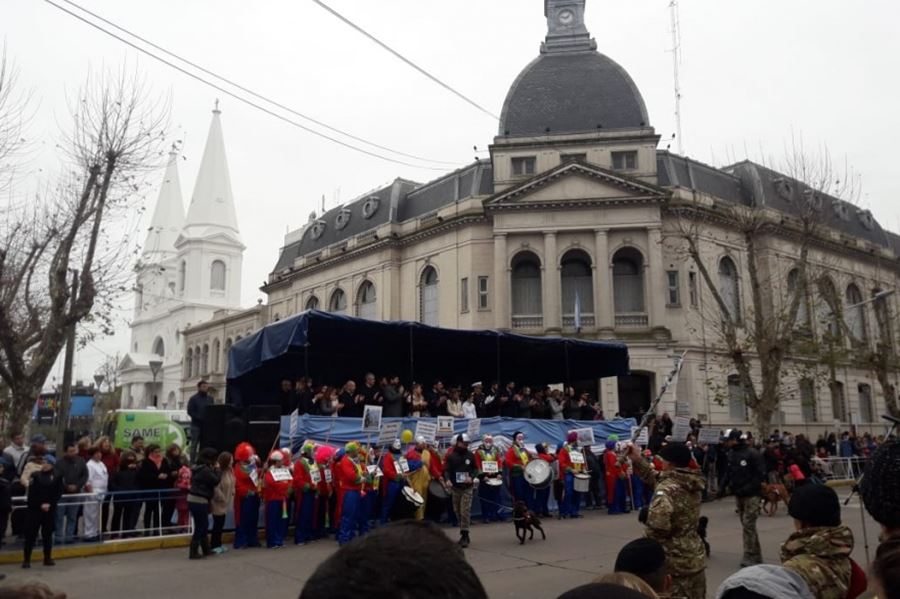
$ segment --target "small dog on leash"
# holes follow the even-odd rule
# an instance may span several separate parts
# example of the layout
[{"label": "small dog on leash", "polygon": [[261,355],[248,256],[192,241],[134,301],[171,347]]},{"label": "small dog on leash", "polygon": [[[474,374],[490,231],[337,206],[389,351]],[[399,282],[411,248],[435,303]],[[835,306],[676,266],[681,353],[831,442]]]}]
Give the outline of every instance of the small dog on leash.
[{"label": "small dog on leash", "polygon": [[699,519],[697,531],[700,537],[704,547],[705,552],[707,557],[710,557],[711,552],[711,548],[709,543],[707,539],[707,531],[709,520],[707,516],[701,516]]},{"label": "small dog on leash", "polygon": [[536,513],[528,509],[525,503],[521,501],[515,501],[513,508],[513,522],[515,526],[516,535],[520,542],[520,544],[524,544],[527,534],[530,533],[529,540],[533,540],[535,527],[540,532],[543,540],[546,540],[546,536],[541,526],[541,523]]},{"label": "small dog on leash", "polygon": [[785,485],[781,484],[767,484],[763,483],[763,501],[762,510],[770,517],[774,516],[777,511],[779,502],[784,502],[786,506],[790,499],[790,495]]}]

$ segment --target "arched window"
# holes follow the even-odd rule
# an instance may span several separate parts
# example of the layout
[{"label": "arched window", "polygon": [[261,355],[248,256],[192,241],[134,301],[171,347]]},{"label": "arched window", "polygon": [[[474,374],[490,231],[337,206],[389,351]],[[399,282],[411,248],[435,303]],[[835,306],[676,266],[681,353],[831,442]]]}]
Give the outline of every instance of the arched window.
[{"label": "arched window", "polygon": [[872,396],[871,387],[867,384],[858,384],[859,406],[859,418],[862,423],[869,423],[873,422],[873,417],[874,411],[872,401]]},{"label": "arched window", "polygon": [[179,267],[179,284],[178,289],[181,294],[185,291],[186,279],[186,261],[182,260]]},{"label": "arched window", "polygon": [[[571,250],[564,255],[561,262],[561,277],[563,322],[564,326],[594,326],[594,304],[591,259],[583,250]],[[578,306],[577,311],[580,315],[580,323],[575,323],[576,302]]]},{"label": "arched window", "polygon": [[216,260],[212,262],[210,269],[210,289],[213,291],[225,291],[226,287],[226,267],[224,262],[220,260]]},{"label": "arched window", "polygon": [[746,393],[744,388],[740,381],[739,375],[734,374],[728,376],[727,382],[728,386],[728,396],[729,418],[735,422],[743,422],[747,420],[748,414],[746,402]]},{"label": "arched window", "polygon": [[881,289],[875,289],[873,293],[874,302],[873,303],[874,312],[878,329],[879,338],[880,342],[888,347],[893,347],[893,343],[890,308],[888,302],[887,295]]},{"label": "arched window", "polygon": [[832,418],[841,422],[847,422],[849,419],[846,400],[844,384],[842,382],[834,380],[829,382],[829,387],[831,395],[832,411]]},{"label": "arched window", "polygon": [[377,319],[376,302],[376,292],[374,284],[368,280],[363,282],[358,291],[357,296],[357,317],[373,320]]},{"label": "arched window", "polygon": [[314,295],[307,300],[305,307],[306,310],[319,310],[319,299]]},{"label": "arched window", "polygon": [[192,378],[196,374],[193,369],[193,352],[192,348],[188,348],[185,357],[185,363],[184,368],[187,378]]},{"label": "arched window", "polygon": [[204,343],[201,356],[201,363],[200,374],[203,375],[209,373],[209,345]]},{"label": "arched window", "polygon": [[644,285],[644,263],[642,254],[634,248],[628,247],[618,250],[613,257],[613,270],[614,304],[617,326],[646,326],[648,322],[645,308]]},{"label": "arched window", "polygon": [[[808,330],[810,325],[809,316],[808,294],[805,289],[803,295],[799,300],[799,303],[795,323],[795,327],[802,330]],[[800,270],[795,268],[790,271],[787,278],[788,297],[786,309],[789,309],[790,304],[797,293],[800,293]]]},{"label": "arched window", "polygon": [[157,337],[154,342],[153,345],[152,353],[158,356],[163,357],[165,356],[165,345],[163,340],[161,337]]},{"label": "arched window", "polygon": [[420,322],[427,325],[434,326],[438,326],[439,322],[438,299],[438,277],[436,269],[431,266],[427,266],[422,272],[420,278]]},{"label": "arched window", "polygon": [[221,349],[220,342],[218,339],[214,339],[212,349],[213,367],[212,371],[217,373],[220,371],[221,357]]},{"label": "arched window", "polygon": [[809,423],[813,423],[818,421],[818,413],[815,392],[815,385],[813,379],[805,378],[800,380],[799,385],[799,389],[801,409],[801,415],[804,422]]},{"label": "arched window", "polygon": [[738,271],[734,262],[731,258],[726,256],[720,261],[718,270],[719,284],[719,290],[731,320],[735,322],[739,321],[741,317],[740,289]]},{"label": "arched window", "polygon": [[839,318],[841,317],[841,300],[831,279],[827,277],[822,277],[817,281],[818,293],[818,300],[816,304],[816,308],[818,323],[823,329],[823,331],[836,338],[840,336]]},{"label": "arched window", "polygon": [[866,343],[867,339],[866,323],[865,318],[865,306],[863,303],[863,297],[861,292],[855,284],[851,283],[847,288],[845,293],[846,307],[846,322],[854,343]]},{"label": "arched window", "polygon": [[346,295],[342,289],[337,288],[332,294],[329,304],[329,312],[337,314],[342,314],[346,313],[347,307],[347,302]]},{"label": "arched window", "polygon": [[521,252],[513,258],[511,276],[512,324],[513,328],[537,328],[543,326],[541,268],[539,259],[533,252]]}]

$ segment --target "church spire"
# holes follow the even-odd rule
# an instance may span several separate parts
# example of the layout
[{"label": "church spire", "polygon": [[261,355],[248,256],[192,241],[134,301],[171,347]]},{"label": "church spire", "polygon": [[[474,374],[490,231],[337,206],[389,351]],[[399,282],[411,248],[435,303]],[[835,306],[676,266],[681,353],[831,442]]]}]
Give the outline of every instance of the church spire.
[{"label": "church spire", "polygon": [[215,106],[206,144],[188,211],[184,229],[184,236],[189,238],[204,237],[214,233],[224,233],[240,241],[238,227],[220,118],[221,113],[217,100]]},{"label": "church spire", "polygon": [[175,241],[184,224],[185,216],[177,164],[178,154],[174,145],[170,153],[164,176],[143,249],[145,259],[152,261],[164,259],[175,252]]},{"label": "church spire", "polygon": [[574,52],[596,50],[597,46],[596,42],[590,35],[585,25],[584,16],[586,0],[545,0],[545,14],[548,25],[548,31],[545,41],[541,46],[541,53],[551,53]]}]

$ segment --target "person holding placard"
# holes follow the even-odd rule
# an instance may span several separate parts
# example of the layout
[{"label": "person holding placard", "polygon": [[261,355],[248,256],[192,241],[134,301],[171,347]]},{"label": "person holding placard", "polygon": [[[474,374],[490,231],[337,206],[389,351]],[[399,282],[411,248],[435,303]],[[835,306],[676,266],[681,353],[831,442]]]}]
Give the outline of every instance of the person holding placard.
[{"label": "person holding placard", "polygon": [[267,548],[283,548],[289,520],[287,504],[288,495],[292,480],[290,470],[285,467],[283,453],[279,450],[275,450],[270,454],[264,480],[262,492],[265,509],[266,529],[266,542]]},{"label": "person holding placard", "polygon": [[499,512],[500,500],[502,485],[502,457],[500,451],[493,445],[493,437],[489,434],[485,434],[480,447],[475,453],[478,475],[482,482],[479,488],[479,496],[481,503],[481,511],[483,523],[504,521]]},{"label": "person holding placard", "polygon": [[560,474],[564,477],[564,490],[563,501],[560,507],[560,518],[580,518],[579,510],[581,499],[581,493],[575,491],[575,475],[584,475],[585,463],[584,456],[578,446],[578,432],[570,431],[567,436],[566,443],[558,452],[558,457]]},{"label": "person holding placard", "polygon": [[381,467],[383,474],[381,489],[382,501],[380,521],[382,525],[387,524],[395,502],[402,488],[406,483],[405,475],[409,472],[408,459],[401,454],[402,445],[400,439],[394,439],[388,451],[382,456]]},{"label": "person holding placard", "polygon": [[315,446],[314,442],[307,440],[302,444],[300,456],[294,466],[293,479],[294,494],[296,507],[295,530],[295,544],[303,545],[311,541],[313,537],[313,526],[316,498],[318,491],[318,485],[321,480],[321,474],[314,460]]}]

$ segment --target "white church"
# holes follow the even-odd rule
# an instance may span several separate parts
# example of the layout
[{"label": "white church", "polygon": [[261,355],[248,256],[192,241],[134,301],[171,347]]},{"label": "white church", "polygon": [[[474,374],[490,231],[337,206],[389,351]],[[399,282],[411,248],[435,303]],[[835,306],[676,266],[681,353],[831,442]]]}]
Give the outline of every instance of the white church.
[{"label": "white church", "polygon": [[[188,326],[209,320],[215,312],[240,307],[242,256],[245,248],[239,231],[226,156],[219,109],[214,110],[204,153],[186,216],[183,203],[177,164],[177,153],[171,152],[141,257],[136,265],[135,302],[128,352],[120,363],[123,408],[157,407],[163,409],[183,409],[187,399],[181,390],[182,364],[186,361],[183,333]],[[208,355],[190,357],[200,363],[211,360]]]}]

